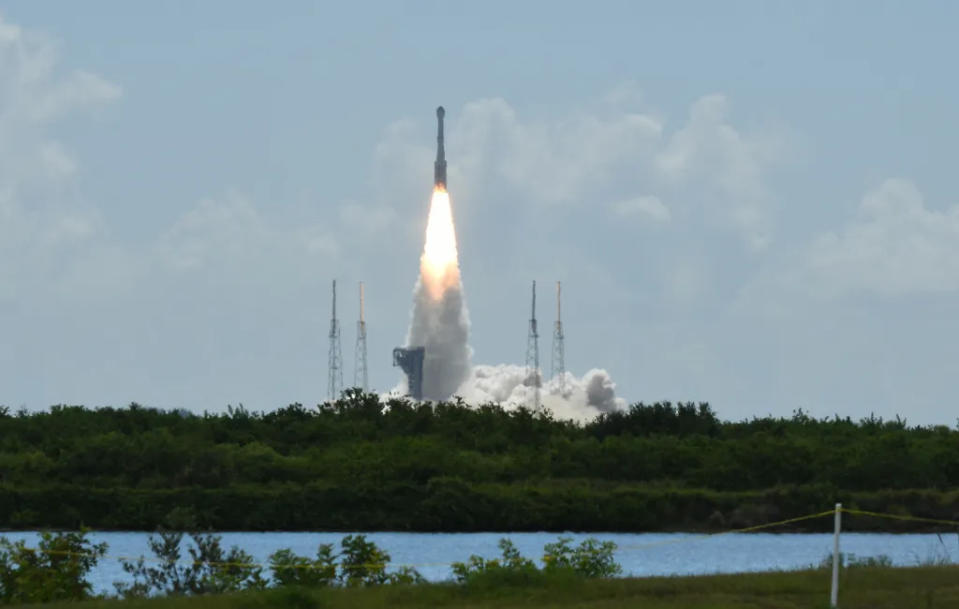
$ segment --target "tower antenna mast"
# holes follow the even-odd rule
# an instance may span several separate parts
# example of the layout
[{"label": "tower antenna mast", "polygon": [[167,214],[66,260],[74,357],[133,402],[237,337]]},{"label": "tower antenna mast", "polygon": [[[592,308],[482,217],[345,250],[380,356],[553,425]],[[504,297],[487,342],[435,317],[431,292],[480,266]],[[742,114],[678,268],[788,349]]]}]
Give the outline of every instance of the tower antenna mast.
[{"label": "tower antenna mast", "polygon": [[329,335],[328,378],[328,392],[330,400],[336,400],[343,387],[342,366],[342,356],[340,338],[340,330],[339,321],[336,315],[336,280],[334,279],[332,283],[332,311]]},{"label": "tower antenna mast", "polygon": [[365,393],[368,389],[367,356],[366,323],[364,313],[365,304],[364,291],[364,283],[359,281],[359,301],[360,305],[359,314],[359,319],[357,323],[357,334],[355,350],[354,375],[354,387],[360,388]]},{"label": "tower antenna mast", "polygon": [[565,339],[561,315],[561,284],[558,280],[556,283],[556,318],[553,335],[551,367],[551,378],[558,378],[558,384],[561,394],[565,394],[566,371],[565,366]]},{"label": "tower antenna mast", "polygon": [[532,283],[532,295],[531,316],[529,322],[526,361],[526,385],[534,387],[534,395],[533,406],[537,411],[540,407],[540,397],[541,377],[539,366],[538,332],[536,316],[536,283],[534,279]]}]

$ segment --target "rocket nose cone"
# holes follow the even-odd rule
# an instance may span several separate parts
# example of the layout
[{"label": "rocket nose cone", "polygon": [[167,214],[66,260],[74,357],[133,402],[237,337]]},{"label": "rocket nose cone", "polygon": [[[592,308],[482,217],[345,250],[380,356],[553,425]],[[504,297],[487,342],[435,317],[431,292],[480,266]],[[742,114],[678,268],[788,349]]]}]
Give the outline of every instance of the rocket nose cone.
[{"label": "rocket nose cone", "polygon": [[443,107],[444,106],[439,106],[436,111],[437,117],[442,119],[445,115],[445,111]]}]

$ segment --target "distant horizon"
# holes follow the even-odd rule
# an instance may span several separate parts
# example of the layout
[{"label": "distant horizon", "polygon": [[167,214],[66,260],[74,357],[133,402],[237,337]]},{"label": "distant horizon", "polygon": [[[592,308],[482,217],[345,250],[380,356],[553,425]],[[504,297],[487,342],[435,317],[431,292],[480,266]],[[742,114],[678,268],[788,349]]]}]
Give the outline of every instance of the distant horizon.
[{"label": "distant horizon", "polygon": [[[752,420],[795,420],[799,417],[806,416],[818,422],[849,421],[857,425],[867,422],[886,424],[901,424],[909,428],[931,428],[942,427],[959,429],[959,414],[952,423],[912,423],[909,419],[898,414],[888,417],[880,416],[873,412],[861,417],[837,414],[821,416],[813,416],[804,409],[797,409],[787,415],[779,415],[770,413],[749,415],[738,419],[726,418],[707,401],[685,401],[661,400],[652,402],[628,402],[626,408],[616,411],[625,414],[634,406],[644,406],[648,407],[668,404],[674,407],[681,405],[708,406],[720,422],[728,423],[746,423]],[[196,416],[209,414],[218,415],[230,415],[229,410],[242,411],[252,414],[268,414],[298,405],[306,409],[316,409],[327,403],[348,399],[344,396],[336,400],[324,400],[315,404],[300,402],[292,402],[285,405],[262,409],[247,408],[243,403],[227,404],[218,410],[204,409],[199,411],[189,407],[164,407],[133,401],[121,406],[114,404],[101,404],[92,406],[84,404],[54,404],[38,409],[14,408],[0,403],[0,416],[4,407],[8,409],[7,416],[14,416],[22,412],[29,414],[49,414],[56,408],[82,408],[87,410],[112,409],[116,410],[129,409],[134,406],[159,412],[178,414],[183,412]],[[522,407],[531,410],[527,404],[505,404],[492,402],[476,403],[463,402],[470,408],[491,405],[500,407],[507,411],[517,410]],[[392,395],[374,392],[385,404],[387,400],[395,399],[416,402],[407,396]],[[453,396],[448,400],[419,402],[423,404],[456,403],[458,396]],[[577,420],[553,417],[562,420],[572,420],[580,424],[589,423],[592,419]],[[597,416],[612,413],[599,413]]]}]

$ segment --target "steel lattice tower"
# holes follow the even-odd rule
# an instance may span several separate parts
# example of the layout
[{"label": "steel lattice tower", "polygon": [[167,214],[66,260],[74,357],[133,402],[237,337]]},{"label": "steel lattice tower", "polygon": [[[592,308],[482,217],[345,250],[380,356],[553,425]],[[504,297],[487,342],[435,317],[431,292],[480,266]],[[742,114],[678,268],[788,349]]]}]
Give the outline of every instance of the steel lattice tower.
[{"label": "steel lattice tower", "polygon": [[355,350],[354,373],[354,387],[360,388],[365,393],[368,389],[367,352],[366,329],[364,314],[364,285],[361,281],[359,284],[359,301],[360,305],[359,314],[359,319],[357,323],[357,333]]},{"label": "steel lattice tower", "polygon": [[541,377],[539,365],[538,333],[536,315],[536,283],[534,279],[532,283],[532,296],[531,317],[529,321],[528,337],[526,359],[526,385],[534,387],[534,408],[539,410],[540,404],[540,397]]},{"label": "steel lattice tower", "polygon": [[336,400],[343,387],[342,364],[342,356],[340,338],[340,329],[339,322],[336,316],[336,280],[332,281],[332,312],[329,336],[328,379],[328,391],[330,400]]},{"label": "steel lattice tower", "polygon": [[551,367],[551,378],[558,378],[559,389],[561,393],[565,394],[565,340],[563,327],[561,319],[561,283],[557,280],[556,287],[556,318],[553,335]]}]

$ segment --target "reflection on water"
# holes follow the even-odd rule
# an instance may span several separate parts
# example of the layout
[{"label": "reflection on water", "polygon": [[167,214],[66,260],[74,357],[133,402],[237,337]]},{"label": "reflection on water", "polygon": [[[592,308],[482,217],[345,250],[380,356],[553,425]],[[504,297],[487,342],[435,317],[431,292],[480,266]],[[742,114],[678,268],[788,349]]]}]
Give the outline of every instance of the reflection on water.
[{"label": "reflection on water", "polygon": [[[567,533],[576,542],[589,537],[614,541],[619,547],[615,555],[626,576],[701,574],[801,569],[820,562],[832,549],[832,534],[734,534],[705,538],[679,533],[665,534]],[[544,545],[556,540],[560,533],[389,533],[368,533],[368,538],[392,556],[391,566],[410,565],[415,567],[430,581],[441,581],[451,578],[450,562],[466,560],[472,553],[493,558],[499,554],[497,543],[500,538],[509,537],[525,557],[539,559]],[[846,533],[841,537],[842,551],[862,557],[888,555],[896,566],[914,565],[932,560],[959,562],[959,539],[958,535]],[[274,550],[288,547],[298,554],[313,556],[319,543],[331,543],[337,546],[346,533],[270,532],[264,533],[222,532],[224,548],[237,545],[263,563]],[[93,542],[108,542],[108,559],[102,560],[90,577],[96,593],[113,592],[113,581],[129,581],[116,557],[149,556],[146,532],[97,532],[90,535]],[[24,539],[32,546],[38,535],[28,532],[10,532],[2,534],[10,540]]]}]

